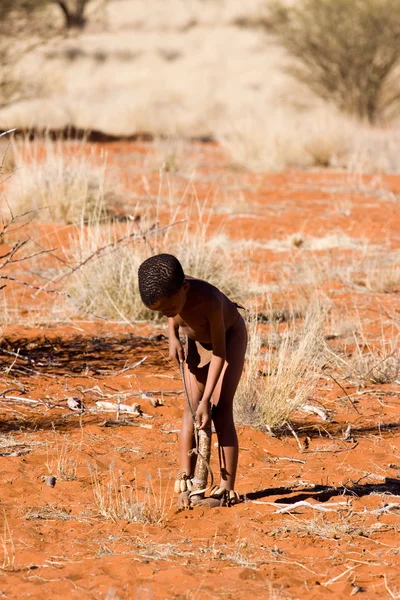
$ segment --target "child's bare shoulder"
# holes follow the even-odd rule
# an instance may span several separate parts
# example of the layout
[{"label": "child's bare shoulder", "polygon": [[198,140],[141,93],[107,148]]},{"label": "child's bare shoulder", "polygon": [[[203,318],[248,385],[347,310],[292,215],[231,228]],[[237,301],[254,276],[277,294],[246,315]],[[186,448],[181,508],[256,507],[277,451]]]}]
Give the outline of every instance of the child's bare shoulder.
[{"label": "child's bare shoulder", "polygon": [[221,291],[215,286],[207,281],[191,277],[187,277],[188,283],[190,283],[191,299],[197,303],[199,302],[214,303],[217,299],[217,301],[221,301],[223,295]]}]

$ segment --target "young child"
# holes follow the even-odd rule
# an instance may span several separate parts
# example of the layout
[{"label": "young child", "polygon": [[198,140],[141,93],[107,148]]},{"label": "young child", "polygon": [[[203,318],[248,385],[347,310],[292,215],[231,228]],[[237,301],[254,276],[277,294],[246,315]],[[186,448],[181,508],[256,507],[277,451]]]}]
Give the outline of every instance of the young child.
[{"label": "young child", "polygon": [[[195,415],[197,429],[204,429],[212,418],[218,438],[221,479],[219,485],[214,486],[210,493],[211,498],[224,500],[231,505],[239,501],[239,496],[234,490],[238,457],[238,440],[233,418],[233,400],[242,372],[247,342],[247,330],[243,319],[237,309],[237,305],[226,297],[219,289],[207,282],[185,275],[178,259],[170,254],[158,254],[144,261],[139,268],[139,289],[143,303],[152,310],[159,311],[168,318],[169,356],[178,364],[184,361],[184,374],[190,402]],[[180,438],[180,478],[185,479],[193,477],[196,457],[189,452],[194,446],[194,431],[192,414],[185,403]],[[179,497],[182,506],[190,506],[189,494],[184,492]],[[180,341],[180,331],[187,339],[185,353]]]}]

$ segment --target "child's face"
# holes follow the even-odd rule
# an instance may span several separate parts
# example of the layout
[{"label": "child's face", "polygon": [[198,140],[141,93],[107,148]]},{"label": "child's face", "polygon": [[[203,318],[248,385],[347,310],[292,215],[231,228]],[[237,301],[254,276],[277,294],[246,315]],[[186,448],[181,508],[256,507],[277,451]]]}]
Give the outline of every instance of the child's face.
[{"label": "child's face", "polygon": [[160,312],[167,317],[174,317],[182,311],[184,306],[186,302],[187,294],[190,284],[186,283],[180,288],[180,290],[173,295],[165,298],[161,298],[157,303],[149,307],[152,311],[153,310]]}]

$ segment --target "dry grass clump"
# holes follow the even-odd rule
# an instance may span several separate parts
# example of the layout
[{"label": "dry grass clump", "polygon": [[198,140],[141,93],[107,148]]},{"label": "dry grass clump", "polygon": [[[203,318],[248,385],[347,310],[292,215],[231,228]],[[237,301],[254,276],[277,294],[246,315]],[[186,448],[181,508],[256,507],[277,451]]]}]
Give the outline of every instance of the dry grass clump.
[{"label": "dry grass clump", "polygon": [[379,293],[391,293],[399,291],[400,287],[400,264],[396,265],[386,266],[380,268],[376,267],[366,272],[365,285],[368,290]]},{"label": "dry grass clump", "polygon": [[227,152],[234,166],[256,171],[279,171],[290,165],[304,167],[316,165],[324,167],[341,164],[352,149],[355,124],[349,119],[339,114],[329,106],[323,106],[308,112],[297,112],[292,108],[283,106],[278,109],[258,111],[253,111],[239,117],[231,118],[219,132],[217,137]]},{"label": "dry grass clump", "polygon": [[64,434],[60,439],[54,438],[51,444],[47,444],[47,459],[46,464],[49,474],[54,476],[61,481],[71,481],[77,479],[77,469],[80,450],[81,450],[82,442],[77,445],[73,440],[68,439]]},{"label": "dry grass clump", "polygon": [[106,155],[102,153],[99,157],[95,157],[83,140],[79,142],[59,140],[54,141],[47,137],[31,141],[18,141],[13,144],[13,152],[18,171],[8,182],[6,193],[14,214],[22,214],[28,211],[40,211],[40,219],[63,223],[77,223],[81,221],[100,220],[106,216],[108,207],[116,200],[115,187],[106,177]]},{"label": "dry grass clump", "polygon": [[[85,310],[107,318],[128,320],[158,320],[160,315],[144,306],[140,297],[137,278],[138,266],[151,255],[162,252],[174,254],[181,260],[185,273],[191,276],[206,280],[216,285],[233,300],[242,301],[247,293],[242,282],[233,270],[234,257],[225,253],[216,241],[207,234],[207,224],[197,212],[193,217],[188,213],[188,221],[169,229],[155,228],[150,231],[151,226],[146,224],[146,218],[141,219],[140,230],[149,232],[145,240],[141,236],[134,221],[116,227],[113,223],[81,227],[78,238],[70,249],[69,263],[73,265],[83,265],[75,270],[68,283],[68,291],[76,304]],[[99,252],[100,248],[105,248],[105,252]]]},{"label": "dry grass clump", "polygon": [[89,465],[92,481],[95,504],[99,514],[108,520],[115,522],[122,520],[130,522],[138,522],[152,524],[161,524],[171,507],[172,499],[168,492],[168,485],[166,491],[162,493],[162,484],[160,472],[156,489],[152,479],[148,476],[143,492],[139,492],[137,484],[133,486],[124,483],[121,471],[115,473],[115,467],[111,463],[108,475],[108,481],[101,482],[97,468]]},{"label": "dry grass clump", "polygon": [[263,346],[255,319],[250,325],[248,350],[245,370],[235,398],[235,410],[236,418],[260,427],[278,428],[287,422],[293,412],[309,401],[315,390],[321,367],[325,359],[323,327],[324,316],[319,306],[313,306],[307,313],[301,328],[292,321],[279,336],[279,343],[273,342],[269,339],[265,348]]},{"label": "dry grass clump", "polygon": [[337,351],[334,355],[335,359],[333,364],[340,377],[344,378],[354,385],[356,385],[358,389],[368,384],[383,384],[395,382],[400,379],[400,362],[399,335],[389,336],[385,333],[383,327],[381,336],[378,340],[373,342],[368,340],[362,328],[361,321],[359,321],[353,335],[353,340],[352,347],[339,354]]},{"label": "dry grass clump", "polygon": [[383,529],[393,529],[390,526],[380,523],[369,525],[349,521],[347,516],[342,516],[339,521],[333,521],[322,515],[312,519],[303,519],[295,518],[286,521],[277,529],[273,531],[277,535],[288,534],[303,537],[309,536],[335,540],[352,537],[351,538],[362,536],[367,538],[374,533]]},{"label": "dry grass clump", "polygon": [[56,520],[65,521],[71,519],[71,511],[67,509],[50,504],[46,504],[45,506],[39,507],[32,507],[28,509],[24,516],[24,520]]}]

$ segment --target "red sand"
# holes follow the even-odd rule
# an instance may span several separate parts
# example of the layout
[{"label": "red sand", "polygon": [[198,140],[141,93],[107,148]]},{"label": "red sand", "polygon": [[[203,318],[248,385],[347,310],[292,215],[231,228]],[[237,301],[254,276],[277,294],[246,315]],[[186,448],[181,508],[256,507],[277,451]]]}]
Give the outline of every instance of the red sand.
[{"label": "red sand", "polygon": [[[168,351],[163,328],[81,321],[33,324],[32,310],[39,302],[42,315],[55,300],[48,293],[32,300],[32,290],[8,286],[3,292],[25,304],[25,315],[6,327],[1,345],[1,395],[41,400],[41,404],[28,406],[1,399],[0,459],[3,476],[1,494],[0,594],[7,598],[160,599],[346,598],[358,593],[367,598],[394,598],[400,593],[399,567],[400,483],[399,389],[397,384],[368,385],[359,396],[349,383],[321,379],[316,400],[331,412],[331,422],[323,422],[315,415],[296,414],[293,423],[302,449],[291,434],[274,437],[248,427],[238,426],[241,449],[237,489],[246,501],[236,507],[177,511],[172,484],[178,465],[177,439],[183,402],[180,377],[164,358]],[[352,189],[346,175],[326,172],[252,176],[223,170],[217,148],[201,148],[206,166],[197,172],[206,180],[194,183],[200,198],[232,185],[237,190],[225,198],[227,205],[239,189],[247,209],[215,216],[210,206],[212,227],[224,226],[224,233],[233,239],[282,240],[301,232],[305,240],[341,231],[352,238],[398,250],[400,235],[400,177],[383,177],[379,194],[369,178],[364,179],[365,189]],[[323,285],[327,295],[346,315],[358,310],[366,334],[378,337],[381,319],[398,331],[400,309],[396,294],[373,293],[333,280]],[[107,520],[99,511],[94,494],[96,482],[105,484],[113,479],[112,503],[120,502],[130,491],[150,503],[148,523]],[[128,417],[137,426],[105,427],[103,422],[114,414],[77,414],[67,410],[67,397],[77,396],[90,408],[101,398],[115,403],[117,393],[127,405],[138,401],[148,417]],[[288,261],[287,253],[261,249],[252,256],[269,272],[268,281],[279,280],[282,261]],[[124,169],[130,153],[143,153],[133,144],[114,144],[108,149],[112,162]],[[141,194],[138,170],[124,173],[135,194]],[[153,391],[163,405],[155,407],[139,393]],[[334,208],[341,200],[352,204],[348,216]],[[308,503],[281,514],[276,511],[301,500]],[[57,476],[55,488],[45,484],[49,473]],[[47,226],[35,230],[51,243]],[[157,186],[157,176],[148,174],[150,188]],[[146,356],[146,360],[134,369],[130,367]],[[217,471],[215,451],[212,466]]]}]

